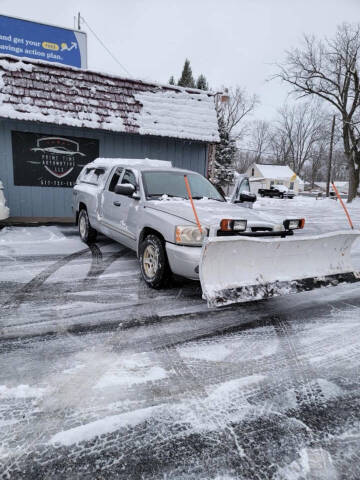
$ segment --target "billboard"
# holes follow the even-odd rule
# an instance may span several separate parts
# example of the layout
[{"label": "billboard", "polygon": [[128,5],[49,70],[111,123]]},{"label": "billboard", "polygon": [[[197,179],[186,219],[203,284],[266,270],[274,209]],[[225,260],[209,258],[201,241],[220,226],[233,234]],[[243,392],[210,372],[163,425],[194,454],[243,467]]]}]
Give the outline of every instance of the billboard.
[{"label": "billboard", "polygon": [[85,32],[39,23],[8,16],[0,15],[0,54],[7,54],[34,59],[58,63],[81,68],[87,68],[87,40]]},{"label": "billboard", "polygon": [[99,141],[95,139],[63,136],[51,135],[16,131],[12,131],[12,145],[14,176],[14,185],[25,186],[72,188],[83,166],[99,156]]}]

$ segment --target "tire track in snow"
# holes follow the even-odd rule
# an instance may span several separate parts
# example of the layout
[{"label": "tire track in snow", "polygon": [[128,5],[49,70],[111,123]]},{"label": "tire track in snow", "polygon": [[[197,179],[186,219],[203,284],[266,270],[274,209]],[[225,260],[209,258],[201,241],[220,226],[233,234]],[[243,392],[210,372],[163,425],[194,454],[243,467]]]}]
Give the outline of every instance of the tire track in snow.
[{"label": "tire track in snow", "polygon": [[[288,375],[293,386],[296,397],[297,404],[299,411],[305,408],[319,412],[323,407],[323,402],[321,398],[322,389],[318,382],[318,377],[315,372],[307,361],[301,358],[301,348],[296,334],[293,330],[290,322],[279,315],[275,315],[270,318],[280,341],[280,348],[282,348],[288,361],[287,363]],[[315,431],[306,425],[308,429],[310,444],[307,448],[316,444],[320,443]],[[329,456],[331,459],[331,454],[320,445],[319,454],[322,463],[326,466]]]},{"label": "tire track in snow", "polygon": [[[102,254],[100,248],[95,244],[89,244],[87,248],[84,249],[61,258],[57,261],[46,268],[18,290],[5,301],[1,306],[8,310],[15,310],[23,303],[30,294],[40,288],[45,283],[47,279],[69,263],[81,257],[90,252],[92,256],[92,261],[89,274],[91,272],[95,272],[100,258],[102,258]],[[106,269],[118,256],[116,258],[106,263]],[[104,244],[105,245],[111,242],[106,241]]]},{"label": "tire track in snow", "polygon": [[19,307],[25,300],[28,295],[32,292],[40,287],[47,279],[61,268],[75,259],[79,258],[89,252],[89,248],[87,248],[69,255],[52,264],[35,277],[22,287],[15,292],[8,300],[4,302],[2,306],[7,309],[15,309]]},{"label": "tire track in snow", "polygon": [[[223,433],[229,445],[233,445],[233,449],[236,454],[238,461],[247,463],[250,469],[256,472],[256,467],[252,459],[245,454],[243,447],[238,436],[235,431],[231,422],[225,422],[220,413],[210,409],[205,400],[208,395],[208,392],[203,378],[195,374],[189,363],[185,362],[178,352],[175,343],[165,345],[161,347],[155,346],[154,350],[156,351],[166,371],[172,371],[176,374],[172,376],[172,381],[177,387],[180,382],[182,392],[187,393],[187,398],[194,400],[200,409],[205,411],[208,420],[213,426],[215,432]],[[225,460],[230,471],[234,466],[232,459],[227,456]],[[208,471],[209,479],[211,475],[207,463],[204,468]],[[164,326],[156,325],[156,330],[164,329]]]}]

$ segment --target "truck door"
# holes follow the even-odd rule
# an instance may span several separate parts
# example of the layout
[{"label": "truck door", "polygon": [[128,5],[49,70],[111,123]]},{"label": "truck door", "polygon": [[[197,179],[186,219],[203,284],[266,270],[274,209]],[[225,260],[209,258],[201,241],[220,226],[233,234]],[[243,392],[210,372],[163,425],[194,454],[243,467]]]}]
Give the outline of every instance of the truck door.
[{"label": "truck door", "polygon": [[124,244],[119,226],[120,224],[120,212],[121,200],[119,195],[115,194],[114,189],[124,173],[124,169],[120,167],[112,171],[106,184],[104,189],[101,193],[98,202],[98,215],[99,221],[105,234],[114,239]]},{"label": "truck door", "polygon": [[119,167],[112,172],[99,201],[99,212],[100,220],[104,233],[110,237],[131,248],[135,248],[136,240],[134,226],[130,231],[127,224],[128,210],[136,200],[126,196],[115,193],[115,185],[123,183],[136,183],[135,175],[130,171]]},{"label": "truck door", "polygon": [[[127,236],[127,245],[132,248],[136,249],[136,233],[137,229],[136,212],[137,208],[139,204],[139,199],[123,195],[119,195],[119,200],[121,197],[120,216],[120,227],[123,233],[123,235]],[[138,193],[139,188],[137,180],[135,175],[133,171],[129,169],[126,169],[120,181],[121,184],[132,184],[135,188],[135,192]]]}]

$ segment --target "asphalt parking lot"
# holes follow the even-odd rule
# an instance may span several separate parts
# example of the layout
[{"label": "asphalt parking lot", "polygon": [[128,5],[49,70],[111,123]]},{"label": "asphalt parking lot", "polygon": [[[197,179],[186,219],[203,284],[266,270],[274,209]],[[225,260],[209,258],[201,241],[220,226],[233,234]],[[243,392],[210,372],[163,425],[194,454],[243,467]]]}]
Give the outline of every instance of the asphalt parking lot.
[{"label": "asphalt parking lot", "polygon": [[[133,479],[360,479],[360,376],[360,297],[358,284],[346,285],[210,311],[202,300],[199,283],[178,280],[162,292],[149,290],[142,282],[135,254],[103,237],[90,248],[80,242],[75,227],[53,226],[11,229],[0,232],[0,301],[1,305],[0,380],[0,470],[3,478],[40,479],[106,478]],[[354,251],[354,263],[360,268],[359,246]]]}]

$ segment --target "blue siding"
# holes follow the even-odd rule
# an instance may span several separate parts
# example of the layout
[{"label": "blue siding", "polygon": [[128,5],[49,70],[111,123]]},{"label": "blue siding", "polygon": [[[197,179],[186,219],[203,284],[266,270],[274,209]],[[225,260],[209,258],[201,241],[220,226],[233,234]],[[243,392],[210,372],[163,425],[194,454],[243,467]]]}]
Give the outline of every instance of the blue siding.
[{"label": "blue siding", "polygon": [[72,216],[71,208],[72,188],[35,187],[15,186],[13,179],[13,169],[11,135],[11,130],[15,130],[56,135],[64,135],[94,138],[99,140],[99,153],[100,157],[150,158],[173,161],[173,166],[190,169],[205,174],[206,170],[207,144],[206,143],[186,141],[168,138],[145,136],[129,134],[110,133],[102,131],[67,127],[59,127],[54,125],[29,122],[13,121],[0,119],[0,179],[4,185],[4,191],[11,217],[67,217]]}]

